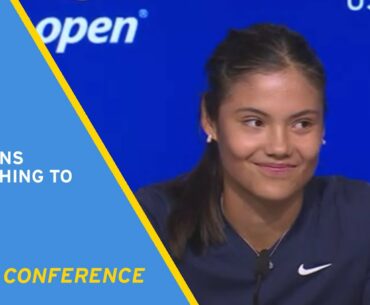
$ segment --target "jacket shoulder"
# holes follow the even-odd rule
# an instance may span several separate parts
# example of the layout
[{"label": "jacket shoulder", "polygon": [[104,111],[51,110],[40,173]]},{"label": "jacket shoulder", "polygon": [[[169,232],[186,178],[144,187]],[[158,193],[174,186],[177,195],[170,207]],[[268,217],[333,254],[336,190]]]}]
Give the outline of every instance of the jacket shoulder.
[{"label": "jacket shoulder", "polygon": [[167,220],[169,215],[173,204],[172,200],[169,195],[167,184],[163,183],[159,184],[155,184],[143,187],[138,190],[135,194],[136,198],[146,214],[154,228],[163,241],[164,237],[165,239]]},{"label": "jacket shoulder", "polygon": [[329,183],[329,187],[333,188],[335,192],[336,199],[340,202],[347,205],[354,207],[356,206],[366,208],[370,210],[370,185],[368,182],[359,180],[350,179],[340,176],[332,176],[331,179],[331,183]]}]

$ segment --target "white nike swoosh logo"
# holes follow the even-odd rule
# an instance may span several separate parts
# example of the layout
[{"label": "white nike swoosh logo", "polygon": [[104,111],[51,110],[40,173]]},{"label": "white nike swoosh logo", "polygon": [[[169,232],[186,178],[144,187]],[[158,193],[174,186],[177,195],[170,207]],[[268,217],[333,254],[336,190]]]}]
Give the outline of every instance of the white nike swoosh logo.
[{"label": "white nike swoosh logo", "polygon": [[315,273],[331,266],[333,264],[328,264],[320,266],[313,268],[306,269],[304,266],[304,264],[301,264],[298,270],[298,273],[303,276],[309,275]]}]

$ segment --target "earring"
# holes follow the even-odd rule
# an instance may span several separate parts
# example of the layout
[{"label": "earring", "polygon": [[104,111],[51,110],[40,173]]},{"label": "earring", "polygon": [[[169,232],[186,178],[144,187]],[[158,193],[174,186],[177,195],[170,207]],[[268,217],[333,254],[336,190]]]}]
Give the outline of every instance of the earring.
[{"label": "earring", "polygon": [[326,145],[326,141],[323,137],[322,141],[322,145]]},{"label": "earring", "polygon": [[210,133],[207,137],[206,141],[207,143],[211,143],[212,141],[212,136]]}]

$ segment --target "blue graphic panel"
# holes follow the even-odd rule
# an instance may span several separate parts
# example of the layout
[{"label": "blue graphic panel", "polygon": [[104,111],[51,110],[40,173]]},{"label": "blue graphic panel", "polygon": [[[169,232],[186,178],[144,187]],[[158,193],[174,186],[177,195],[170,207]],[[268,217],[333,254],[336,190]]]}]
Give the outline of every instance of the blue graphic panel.
[{"label": "blue graphic panel", "polygon": [[[0,121],[1,138],[0,149],[0,186],[2,197],[0,208],[1,249],[0,254],[0,304],[187,304],[186,300],[97,149],[12,6],[9,1],[2,1],[0,8],[0,35],[3,39],[0,54],[0,100],[2,117]],[[35,268],[43,269],[60,268],[117,268],[120,274],[114,278],[129,279],[129,283],[125,284],[119,281],[94,284],[94,281],[104,280],[102,274],[72,283],[63,282],[60,270],[54,270],[57,275],[41,279],[36,277],[36,283],[32,284]],[[134,283],[133,274],[135,268],[143,268],[139,277],[144,283]],[[60,170],[54,179],[51,171]],[[132,272],[127,269],[120,273],[121,268],[130,268]]]}]

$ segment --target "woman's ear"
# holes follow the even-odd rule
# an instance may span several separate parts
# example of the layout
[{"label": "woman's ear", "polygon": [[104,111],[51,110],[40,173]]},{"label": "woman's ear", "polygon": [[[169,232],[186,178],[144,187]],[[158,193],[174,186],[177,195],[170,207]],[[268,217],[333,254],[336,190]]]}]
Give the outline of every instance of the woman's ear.
[{"label": "woman's ear", "polygon": [[326,143],[325,135],[326,133],[325,127],[324,126],[322,133],[322,145],[325,145]]},{"label": "woman's ear", "polygon": [[203,129],[207,136],[207,142],[209,143],[213,140],[217,141],[217,131],[215,122],[210,118],[206,110],[204,97],[203,96],[201,103],[201,124]]}]

